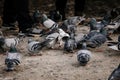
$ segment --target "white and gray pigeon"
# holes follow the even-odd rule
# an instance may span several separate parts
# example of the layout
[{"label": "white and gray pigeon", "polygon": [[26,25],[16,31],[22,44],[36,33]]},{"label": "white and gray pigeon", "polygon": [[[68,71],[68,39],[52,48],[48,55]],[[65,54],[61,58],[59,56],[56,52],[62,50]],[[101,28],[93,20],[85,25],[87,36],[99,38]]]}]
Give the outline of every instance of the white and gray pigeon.
[{"label": "white and gray pigeon", "polygon": [[54,33],[48,34],[42,42],[33,40],[31,39],[28,40],[28,50],[29,52],[35,54],[33,53],[38,53],[39,51],[45,47],[48,48],[54,48],[54,47],[58,40],[58,38],[62,40],[62,35],[60,38],[60,34],[56,32]]},{"label": "white and gray pigeon", "polygon": [[10,49],[7,53],[7,57],[5,59],[5,63],[7,67],[6,66],[6,71],[13,71],[14,70],[16,65],[19,65],[21,61],[20,60],[21,56],[19,52],[17,50],[14,44],[11,44]]},{"label": "white and gray pigeon", "polygon": [[120,26],[120,18],[119,20],[112,22],[106,26],[106,29],[109,31],[107,32],[111,34],[114,33],[116,30],[117,32],[117,30]]},{"label": "white and gray pigeon", "polygon": [[43,48],[47,46],[47,44],[51,41],[49,40],[42,41],[42,42],[31,39],[28,39],[28,43],[27,48],[29,52],[30,55],[33,55],[40,52]]},{"label": "white and gray pigeon", "polygon": [[37,45],[41,42],[37,41],[36,41],[32,39],[28,39],[28,44],[27,48],[30,53],[38,53],[39,52],[38,47],[39,49],[39,45]]},{"label": "white and gray pigeon", "polygon": [[48,45],[47,43],[47,48],[54,48],[54,45],[57,43],[59,43],[59,46],[63,45],[61,44],[61,40],[62,41],[66,38],[70,37],[69,36],[69,34],[65,33],[62,29],[58,28],[57,28],[56,32],[54,32],[46,36],[45,40],[49,40]]},{"label": "white and gray pigeon", "polygon": [[115,69],[113,71],[109,77],[108,80],[120,80],[120,63],[119,66]]},{"label": "white and gray pigeon", "polygon": [[52,19],[48,18],[46,14],[42,14],[41,18],[41,22],[45,28],[50,29],[57,28],[58,26],[58,24],[54,21]]},{"label": "white and gray pigeon", "polygon": [[46,36],[45,40],[49,40],[48,44],[47,45],[46,44],[47,48],[52,48],[53,49],[55,45],[58,41],[59,33],[55,32],[57,33],[48,34],[50,35]]},{"label": "white and gray pigeon", "polygon": [[82,49],[80,49],[77,53],[77,59],[80,64],[80,65],[85,66],[90,60],[92,56],[91,50],[90,52],[87,48],[87,46],[85,42],[83,42],[82,45]]},{"label": "white and gray pigeon", "polygon": [[60,43],[59,44],[60,47],[62,45],[62,41],[67,37],[69,37],[69,34],[65,33],[62,29],[58,28],[57,28],[53,31],[51,31],[46,34],[44,34],[45,36],[44,35],[45,38],[42,42],[30,40],[28,42],[28,51],[31,53],[38,53],[41,49],[45,47],[48,48],[52,48],[53,49],[56,43]]},{"label": "white and gray pigeon", "polygon": [[3,52],[5,51],[5,48],[10,48],[11,44],[14,44],[16,47],[21,40],[21,37],[17,36],[19,37],[9,37],[11,38],[4,37],[3,34],[0,38],[0,46]]},{"label": "white and gray pigeon", "polygon": [[118,41],[116,42],[109,42],[108,44],[108,48],[109,48],[113,50],[120,51],[120,34],[118,37]]}]

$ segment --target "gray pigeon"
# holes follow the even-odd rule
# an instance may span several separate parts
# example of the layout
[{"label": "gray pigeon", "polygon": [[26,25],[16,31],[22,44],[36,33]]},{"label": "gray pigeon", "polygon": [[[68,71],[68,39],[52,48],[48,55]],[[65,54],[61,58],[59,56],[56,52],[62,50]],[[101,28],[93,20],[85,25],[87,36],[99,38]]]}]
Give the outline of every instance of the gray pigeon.
[{"label": "gray pigeon", "polygon": [[93,30],[100,30],[106,27],[110,22],[110,20],[105,18],[105,16],[102,21],[98,22],[97,22],[95,18],[92,18],[89,23],[90,25],[90,31]]},{"label": "gray pigeon", "polygon": [[69,25],[68,24],[66,33],[71,34],[73,33],[76,34],[77,28],[77,26],[75,25]]},{"label": "gray pigeon", "polygon": [[14,44],[11,44],[10,49],[7,53],[7,56],[5,60],[6,67],[7,65],[6,71],[13,71],[15,67],[15,66],[20,64],[20,54],[17,50]]},{"label": "gray pigeon", "polygon": [[33,17],[34,24],[35,23],[40,23],[40,20],[41,14],[39,10],[35,10],[35,12],[34,12],[32,17]]},{"label": "gray pigeon", "polygon": [[68,37],[65,41],[64,48],[64,50],[68,52],[73,52],[73,50],[77,48],[77,43],[76,42],[74,33],[71,33],[69,39]]},{"label": "gray pigeon", "polygon": [[59,11],[55,10],[53,10],[49,12],[49,18],[56,22],[60,21],[61,19],[62,21],[62,16]]},{"label": "gray pigeon", "polygon": [[97,22],[95,18],[92,18],[89,23],[90,25],[90,31],[95,30],[101,30],[99,29],[104,28],[104,24],[103,24],[99,22]]},{"label": "gray pigeon", "polygon": [[101,33],[95,30],[93,31],[91,31],[85,36],[83,38],[78,44],[80,44],[82,42],[86,42],[88,47],[93,48],[99,47],[100,46],[106,42],[107,40],[105,33],[102,33],[105,31],[101,32]]},{"label": "gray pigeon", "polygon": [[85,20],[84,15],[83,17],[77,16],[73,16],[75,17],[70,17],[66,20],[64,21],[60,27],[62,29],[66,32],[68,31],[70,26],[68,25],[75,25],[71,27],[75,27],[79,25],[77,24],[79,24],[83,21]]},{"label": "gray pigeon", "polygon": [[108,79],[109,80],[120,80],[120,63],[119,65],[111,74]]},{"label": "gray pigeon", "polygon": [[84,66],[90,61],[92,53],[91,55],[91,51],[87,50],[87,46],[85,42],[83,42],[82,45],[82,49],[77,52],[77,59],[80,64],[80,65]]}]

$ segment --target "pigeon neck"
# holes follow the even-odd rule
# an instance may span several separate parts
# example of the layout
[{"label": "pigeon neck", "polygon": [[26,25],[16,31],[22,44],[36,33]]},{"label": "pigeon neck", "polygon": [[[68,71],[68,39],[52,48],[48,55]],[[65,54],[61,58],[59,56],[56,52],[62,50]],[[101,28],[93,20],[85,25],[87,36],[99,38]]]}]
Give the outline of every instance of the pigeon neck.
[{"label": "pigeon neck", "polygon": [[82,49],[87,49],[87,46],[85,42],[83,42],[82,47]]},{"label": "pigeon neck", "polygon": [[9,52],[13,53],[17,52],[17,50],[15,46],[16,45],[11,44]]},{"label": "pigeon neck", "polygon": [[49,18],[44,14],[42,16],[42,23],[44,23],[44,21],[45,21]]},{"label": "pigeon neck", "polygon": [[8,51],[12,53],[13,53],[17,52],[16,48],[12,48]]},{"label": "pigeon neck", "polygon": [[106,36],[107,36],[107,32],[105,28],[102,28],[100,31],[100,33]]}]

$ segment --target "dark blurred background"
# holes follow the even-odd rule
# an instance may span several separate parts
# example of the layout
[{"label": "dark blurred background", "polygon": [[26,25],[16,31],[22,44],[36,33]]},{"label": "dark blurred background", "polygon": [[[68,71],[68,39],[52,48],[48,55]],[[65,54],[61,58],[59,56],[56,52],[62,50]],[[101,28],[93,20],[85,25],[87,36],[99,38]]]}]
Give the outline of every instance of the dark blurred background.
[{"label": "dark blurred background", "polygon": [[[85,11],[84,11],[86,15],[91,16],[103,16],[106,12],[107,11],[111,10],[113,8],[120,7],[120,0],[86,0]],[[51,10],[54,10],[55,8],[55,0],[30,0],[30,4],[29,9],[31,13],[36,9],[40,9],[38,10],[43,11],[47,13]],[[74,12],[73,8],[74,10],[73,6],[74,4],[74,0],[68,0],[66,12],[68,15],[73,15],[73,10]],[[4,0],[0,0],[0,16],[2,16],[3,6],[3,4]]]}]

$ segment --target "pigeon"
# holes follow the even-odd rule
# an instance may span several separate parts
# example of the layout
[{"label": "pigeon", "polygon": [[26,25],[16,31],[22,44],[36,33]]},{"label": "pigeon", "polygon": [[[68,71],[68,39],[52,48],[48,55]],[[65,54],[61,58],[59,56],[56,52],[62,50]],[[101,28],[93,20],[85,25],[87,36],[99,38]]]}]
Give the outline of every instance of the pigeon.
[{"label": "pigeon", "polygon": [[95,18],[92,18],[89,23],[90,25],[90,31],[95,30],[99,30],[104,27],[104,24],[103,24],[99,22],[97,22]]},{"label": "pigeon", "polygon": [[8,38],[3,36],[2,31],[1,33],[2,35],[0,37],[0,47],[3,53],[4,51],[5,53],[5,48],[10,48],[11,44],[14,44],[16,47],[20,41],[21,37],[17,36],[19,37],[14,37],[10,38],[12,37]]},{"label": "pigeon", "polygon": [[13,45],[17,46],[20,40],[20,39],[16,37],[14,38],[5,38],[5,46],[9,48],[11,45],[11,44],[15,44]]},{"label": "pigeon", "polygon": [[47,39],[41,42],[40,41],[36,41],[31,39],[28,39],[28,44],[27,48],[30,54],[32,54],[39,53],[43,48],[48,46],[48,45],[51,41],[51,39]]},{"label": "pigeon", "polygon": [[63,45],[61,43],[61,41],[64,41],[64,39],[69,37],[69,34],[65,33],[62,29],[58,28],[46,36],[45,40],[49,40],[51,42],[48,42],[47,47],[50,48],[54,48],[54,46],[57,42],[60,43],[59,46]]},{"label": "pigeon", "polygon": [[119,66],[115,69],[113,71],[109,77],[108,80],[120,80],[120,63]]},{"label": "pigeon", "polygon": [[95,18],[91,18],[90,23],[89,21],[90,31],[95,30],[100,30],[104,28],[110,23],[111,19],[109,17],[105,16],[104,17],[100,22],[96,21],[96,19]]},{"label": "pigeon", "polygon": [[116,42],[108,42],[108,48],[118,51],[120,50],[120,36],[118,36],[118,41]]},{"label": "pigeon", "polygon": [[82,44],[82,49],[80,49],[77,53],[77,59],[80,65],[84,66],[90,61],[92,53],[90,53],[92,52],[88,50],[87,47],[86,43],[84,41]]},{"label": "pigeon", "polygon": [[50,30],[58,27],[58,24],[51,19],[48,18],[46,14],[42,14],[41,18],[41,22],[45,28],[50,29]]},{"label": "pigeon", "polygon": [[64,50],[68,52],[73,52],[73,50],[77,48],[77,44],[75,38],[74,33],[71,33],[69,39],[68,37],[65,41],[64,48]]},{"label": "pigeon", "polygon": [[87,35],[85,35],[81,41],[79,41],[78,45],[82,42],[86,42],[87,46],[87,47],[94,48],[98,47],[105,43],[107,40],[106,33],[105,35],[104,31],[98,32],[100,31],[92,30],[94,31],[90,31]]},{"label": "pigeon", "polygon": [[84,15],[83,17],[77,16],[73,16],[75,17],[70,17],[66,20],[64,20],[64,21],[60,27],[62,29],[66,32],[66,30],[67,32],[70,26],[68,25],[75,25],[71,27],[76,27],[77,26],[82,22],[85,20]]},{"label": "pigeon", "polygon": [[6,71],[13,71],[14,70],[16,65],[19,65],[21,61],[20,62],[20,57],[21,57],[19,52],[17,50],[14,44],[11,44],[10,49],[7,53],[7,57],[5,59],[5,64],[7,67],[6,66]]},{"label": "pigeon", "polygon": [[119,20],[111,22],[111,23],[106,26],[106,28],[109,34],[111,34],[118,30],[118,29],[120,26],[120,18]]},{"label": "pigeon", "polygon": [[62,16],[59,11],[53,10],[49,12],[49,18],[56,22],[60,21],[61,19],[62,21]]},{"label": "pigeon", "polygon": [[34,24],[35,23],[40,23],[41,14],[39,10],[35,10],[35,12],[34,12],[32,17],[33,17]]},{"label": "pigeon", "polygon": [[57,33],[53,33],[47,36],[45,39],[51,41],[47,44],[47,48],[52,48],[53,49],[55,44],[57,43],[58,39],[59,33],[55,32]]},{"label": "pigeon", "polygon": [[[77,28],[77,26],[75,25],[68,25],[65,32],[69,34],[73,33],[76,34]],[[64,29],[65,31],[65,28]]]},{"label": "pigeon", "polygon": [[112,19],[116,19],[120,14],[120,8],[115,8],[111,10],[110,13]]}]

